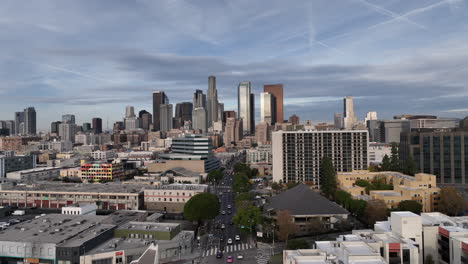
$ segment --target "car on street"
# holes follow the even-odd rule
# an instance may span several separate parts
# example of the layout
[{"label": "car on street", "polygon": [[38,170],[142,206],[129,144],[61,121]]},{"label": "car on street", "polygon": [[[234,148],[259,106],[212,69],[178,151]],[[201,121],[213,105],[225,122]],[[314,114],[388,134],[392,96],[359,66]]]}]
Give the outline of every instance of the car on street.
[{"label": "car on street", "polygon": [[233,257],[232,256],[228,256],[226,262],[229,263],[233,263]]},{"label": "car on street", "polygon": [[224,236],[220,236],[220,241],[224,241]]},{"label": "car on street", "polygon": [[225,224],[222,224],[221,227],[221,229],[225,229]]},{"label": "car on street", "polygon": [[223,192],[221,192],[217,193],[221,196],[223,195]]},{"label": "car on street", "polygon": [[243,254],[238,254],[237,257],[237,259],[243,259],[244,258]]},{"label": "car on street", "polygon": [[219,251],[218,251],[216,255],[216,258],[221,259],[223,256],[223,252]]},{"label": "car on street", "polygon": [[227,241],[228,244],[232,244],[233,242],[231,238],[230,237]]},{"label": "car on street", "polygon": [[224,211],[222,211],[222,215],[225,215],[227,213]]},{"label": "car on street", "polygon": [[240,241],[241,240],[239,235],[236,235],[235,238],[236,241]]},{"label": "car on street", "polygon": [[227,213],[229,215],[231,215],[232,211],[230,210],[228,210]]},{"label": "car on street", "polygon": [[231,209],[233,207],[231,205],[227,205],[227,209]]}]

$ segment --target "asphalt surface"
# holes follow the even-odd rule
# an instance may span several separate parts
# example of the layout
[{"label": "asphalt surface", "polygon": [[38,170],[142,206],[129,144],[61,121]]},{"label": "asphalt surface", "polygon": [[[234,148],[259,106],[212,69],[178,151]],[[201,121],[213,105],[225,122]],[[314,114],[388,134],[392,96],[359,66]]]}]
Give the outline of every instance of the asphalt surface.
[{"label": "asphalt surface", "polygon": [[[222,183],[213,188],[220,201],[221,206],[220,213],[209,227],[208,232],[209,234],[207,242],[202,246],[201,263],[213,264],[216,263],[228,263],[228,258],[230,255],[233,259],[233,263],[258,264],[266,264],[269,258],[270,249],[264,245],[257,245],[251,236],[240,230],[233,222],[233,217],[236,211],[234,199],[234,195],[232,191],[232,169],[228,167],[224,172]],[[217,258],[216,256],[218,252],[222,252],[222,258]],[[240,240],[236,240],[236,235],[240,235]],[[227,243],[230,238],[233,243]],[[243,258],[241,259],[237,258],[240,254]],[[220,227],[224,224],[224,228]]]}]

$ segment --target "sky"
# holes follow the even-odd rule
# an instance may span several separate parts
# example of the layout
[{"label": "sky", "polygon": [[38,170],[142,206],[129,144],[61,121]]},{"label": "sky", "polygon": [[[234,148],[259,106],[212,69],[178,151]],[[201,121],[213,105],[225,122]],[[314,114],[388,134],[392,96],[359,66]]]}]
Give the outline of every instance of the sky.
[{"label": "sky", "polygon": [[99,0],[64,1],[60,0],[1,0],[0,7],[0,120],[13,119],[14,112],[33,105],[37,110],[38,129],[48,131],[51,121],[60,120],[62,114],[75,114],[78,122],[90,122],[92,117],[101,117],[105,126],[123,118],[126,105],[133,105],[136,111],[144,109],[151,111],[151,95],[153,91],[165,91],[172,103],[191,101],[195,89],[207,90],[209,74],[217,77],[218,95],[226,110],[237,110],[237,84],[248,79],[252,83],[258,109],[259,96],[264,84],[284,83],[285,117],[296,113],[303,120],[323,121],[332,120],[334,112],[342,112],[342,97],[353,95],[355,111],[359,119],[363,119],[367,111],[377,111],[379,118],[388,118],[400,114],[432,114],[444,117],[464,117],[468,115],[468,0],[288,0]]}]

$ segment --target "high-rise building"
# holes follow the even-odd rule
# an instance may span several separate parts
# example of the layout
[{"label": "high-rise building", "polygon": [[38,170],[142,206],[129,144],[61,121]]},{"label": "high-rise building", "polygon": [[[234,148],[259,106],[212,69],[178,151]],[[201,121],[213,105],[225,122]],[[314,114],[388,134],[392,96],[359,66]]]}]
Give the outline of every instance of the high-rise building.
[{"label": "high-rise building", "polygon": [[379,120],[368,120],[366,123],[367,128],[369,132],[369,140],[370,142],[374,142],[381,143],[385,141],[385,139],[381,137],[386,135],[382,132],[383,127],[384,129],[383,122],[385,121]]},{"label": "high-rise building", "polygon": [[161,104],[160,107],[160,131],[166,132],[171,130],[172,129],[173,121],[173,108],[172,104]]},{"label": "high-rise building", "polygon": [[251,82],[246,81],[239,83],[238,88],[238,107],[239,119],[242,119],[243,125],[244,134],[248,134],[249,135],[254,133],[255,114],[254,103],[254,97],[251,91]]},{"label": "high-rise building", "polygon": [[180,124],[183,125],[185,121],[193,120],[192,119],[193,103],[189,102],[183,102],[181,103],[177,103],[176,106],[175,114],[175,118],[179,120]]},{"label": "high-rise building", "polygon": [[151,113],[150,113],[145,110],[141,110],[140,112],[139,110],[139,115],[138,115],[141,121],[141,128],[145,130],[149,130],[152,124],[152,118],[153,120]]},{"label": "high-rise building", "polygon": [[399,143],[400,141],[400,136],[402,132],[409,132],[410,130],[410,120],[382,120],[380,124],[380,139],[385,143]]},{"label": "high-rise building", "polygon": [[236,113],[236,111],[229,110],[231,111],[224,111],[223,114],[223,123],[226,123],[227,122],[227,118],[237,118]]},{"label": "high-rise building", "polygon": [[284,112],[283,99],[283,84],[273,84],[271,85],[264,85],[264,92],[267,92],[271,94],[275,97],[275,104],[276,104],[275,108],[276,112],[275,116],[276,118],[275,123],[277,122],[282,123],[284,120],[284,115],[283,110]]},{"label": "high-rise building", "polygon": [[83,123],[82,126],[82,131],[85,132],[91,132],[92,129],[91,124],[92,123]]},{"label": "high-rise building", "polygon": [[102,127],[102,120],[103,119],[99,118],[96,117],[92,119],[92,129],[95,134],[99,134],[103,132]]},{"label": "high-rise building", "polygon": [[206,99],[206,95],[204,95],[202,90],[196,90],[193,97],[193,108],[197,108],[202,107],[206,109],[206,103],[207,105]]},{"label": "high-rise building", "polygon": [[119,131],[124,130],[125,126],[124,122],[118,121],[114,123],[113,125],[113,129],[114,133],[115,131]]},{"label": "high-rise building", "polygon": [[272,132],[273,174],[273,180],[277,182],[282,181],[283,183],[292,182],[309,182],[318,187],[320,184],[320,164],[323,157],[330,157],[337,172],[350,172],[354,170],[364,170],[368,168],[368,134],[367,130],[353,130],[351,131],[341,130],[339,131],[282,131]]},{"label": "high-rise building", "polygon": [[353,129],[354,125],[358,122],[354,113],[353,100],[351,96],[346,96],[343,100],[344,104],[343,117],[343,125],[344,129],[349,130]]},{"label": "high-rise building", "polygon": [[243,138],[243,121],[235,118],[230,117],[226,119],[225,132],[223,139],[225,147],[231,147],[233,146]]},{"label": "high-rise building", "polygon": [[129,118],[136,117],[134,110],[134,107],[132,106],[126,106],[126,111],[125,118]]},{"label": "high-rise building", "polygon": [[194,130],[199,130],[203,133],[206,133],[208,128],[207,125],[207,114],[205,108],[201,107],[198,107],[193,109],[192,118],[192,126]]},{"label": "high-rise building", "polygon": [[263,121],[256,125],[256,129],[255,134],[256,140],[259,145],[272,143],[271,142],[271,128],[267,122],[265,122]]},{"label": "high-rise building", "polygon": [[375,120],[379,119],[377,117],[377,112],[373,111],[369,112],[367,112],[364,122],[367,123],[368,120]]},{"label": "high-rise building", "polygon": [[218,106],[218,121],[220,121],[224,123],[223,120],[224,107],[224,103],[219,103]]},{"label": "high-rise building", "polygon": [[69,114],[64,114],[66,115],[62,115],[62,123],[67,124],[76,124],[75,121],[75,115]]},{"label": "high-rise building", "polygon": [[209,76],[208,79],[207,103],[207,114],[208,126],[212,128],[213,122],[218,122],[218,99],[216,85],[216,77],[214,76]]},{"label": "high-rise building", "polygon": [[56,122],[51,122],[51,133],[54,133],[58,135],[59,131],[59,125],[63,122],[59,121],[54,121]]},{"label": "high-rise building", "polygon": [[5,121],[0,121],[0,128],[9,130],[8,131],[8,136],[12,136],[15,135],[15,121],[11,120],[3,120]]},{"label": "high-rise building", "polygon": [[22,112],[15,112],[15,134],[19,135],[23,135],[25,134],[22,128],[24,128],[24,111]]},{"label": "high-rise building", "polygon": [[402,132],[399,150],[399,155],[400,161],[403,165],[409,159],[415,160],[417,171],[436,175],[437,183],[448,184],[468,184],[468,130],[464,129],[445,129],[441,130],[435,129],[413,129],[412,131]]},{"label": "high-rise building", "polygon": [[25,109],[24,110],[24,133],[27,135],[36,135],[36,112],[34,107],[29,107]]},{"label": "high-rise building", "polygon": [[169,102],[168,98],[165,94],[165,93],[161,91],[156,91],[158,92],[153,92],[153,130],[155,131],[159,131],[160,129],[160,105],[163,104],[169,104]]},{"label": "high-rise building", "polygon": [[293,125],[298,125],[300,123],[300,119],[298,115],[294,114],[293,115],[289,117],[288,122],[292,124]]},{"label": "high-rise building", "polygon": [[63,123],[59,125],[59,134],[62,140],[62,141],[66,141],[75,142],[75,137],[76,131],[77,129],[76,124],[70,123]]},{"label": "high-rise building", "polygon": [[276,99],[273,94],[272,94],[268,92],[264,92],[260,94],[260,107],[261,107],[260,111],[261,117],[261,121],[264,122],[268,123],[270,125],[274,125],[276,122]]},{"label": "high-rise building", "polygon": [[334,116],[334,128],[338,130],[343,128],[343,118],[341,113],[335,113]]}]

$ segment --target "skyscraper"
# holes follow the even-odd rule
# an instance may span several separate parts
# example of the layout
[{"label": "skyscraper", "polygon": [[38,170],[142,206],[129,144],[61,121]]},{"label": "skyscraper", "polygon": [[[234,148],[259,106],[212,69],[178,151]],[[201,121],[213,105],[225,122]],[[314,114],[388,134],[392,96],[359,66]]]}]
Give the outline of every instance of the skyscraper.
[{"label": "skyscraper", "polygon": [[193,97],[193,108],[197,108],[202,107],[206,109],[206,95],[204,95],[202,90],[196,90]]},{"label": "skyscraper", "polygon": [[276,107],[275,106],[276,112],[276,118],[275,123],[277,122],[282,123],[284,119],[283,106],[283,84],[273,84],[271,85],[264,85],[264,92],[267,92],[271,94],[275,97],[275,101]]},{"label": "skyscraper", "polygon": [[236,118],[236,111],[231,110],[229,111],[223,111],[223,123],[226,123],[227,122],[227,118]]},{"label": "skyscraper", "polygon": [[351,96],[346,96],[343,100],[344,104],[343,117],[343,123],[344,129],[349,130],[351,130],[357,122],[357,120],[354,113],[353,102],[353,100]]},{"label": "skyscraper", "polygon": [[126,106],[126,112],[125,117],[128,118],[135,117],[134,108],[133,106]]},{"label": "skyscraper", "polygon": [[261,110],[260,112],[261,116],[261,122],[265,122],[269,125],[274,125],[276,121],[276,102],[275,98],[272,94],[267,92],[264,92],[260,94],[260,98]]},{"label": "skyscraper", "polygon": [[335,113],[334,116],[334,128],[338,130],[343,128],[343,118],[341,113]]},{"label": "skyscraper", "polygon": [[21,128],[24,128],[24,111],[22,112],[15,112],[15,134],[19,135],[23,135],[24,133],[23,129]]},{"label": "skyscraper", "polygon": [[207,131],[207,123],[206,116],[207,116],[205,108],[201,107],[196,107],[198,108],[194,108],[192,115],[192,126],[194,130],[201,130],[202,133],[206,133]]},{"label": "skyscraper", "polygon": [[75,123],[63,123],[59,125],[59,134],[62,140],[62,141],[66,141],[75,142],[75,136],[77,128]]},{"label": "skyscraper", "polygon": [[82,126],[82,131],[85,132],[91,132],[92,128],[91,123],[83,123]]},{"label": "skyscraper", "polygon": [[54,121],[56,122],[51,122],[51,133],[54,133],[58,135],[59,133],[59,125],[63,122],[59,121]]},{"label": "skyscraper", "polygon": [[256,125],[255,137],[258,144],[267,144],[271,142],[271,129],[268,123],[264,121],[261,121],[260,123]]},{"label": "skyscraper", "polygon": [[218,101],[216,85],[216,77],[214,76],[209,76],[208,79],[207,103],[207,113],[208,127],[211,127],[213,122],[217,122],[218,120]]},{"label": "skyscraper", "polygon": [[223,119],[224,107],[224,103],[218,103],[218,121],[222,121],[224,123]]},{"label": "skyscraper", "polygon": [[178,119],[180,119],[180,124],[183,125],[184,121],[187,121],[192,120],[193,103],[189,102],[181,102],[183,103],[178,103],[176,104],[175,117]]},{"label": "skyscraper", "polygon": [[15,128],[15,121],[11,120],[3,120],[5,121],[0,121],[0,128],[7,129],[8,129],[8,135],[11,136],[16,135]]},{"label": "skyscraper", "polygon": [[161,104],[160,107],[160,131],[166,132],[171,130],[172,129],[173,121],[173,108],[172,104]]},{"label": "skyscraper", "polygon": [[67,124],[75,124],[75,115],[69,114],[64,114],[66,115],[62,115],[62,123]]},{"label": "skyscraper", "polygon": [[379,119],[377,117],[377,112],[373,111],[369,111],[371,112],[367,112],[364,122],[367,123],[368,120],[375,120]]},{"label": "skyscraper", "polygon": [[243,128],[244,134],[253,134],[255,118],[254,117],[255,112],[254,107],[254,96],[251,92],[251,83],[247,81],[239,83],[238,90],[238,107],[239,119],[242,119],[243,123]]},{"label": "skyscraper", "polygon": [[102,133],[102,120],[103,119],[99,118],[96,117],[92,119],[92,129],[95,134],[98,134]]},{"label": "skyscraper", "polygon": [[139,110],[139,115],[138,115],[141,121],[141,128],[145,130],[149,130],[152,124],[153,117],[152,117],[151,113],[150,113],[145,110],[141,110],[140,112]]},{"label": "skyscraper", "polygon": [[225,134],[223,139],[226,147],[231,147],[234,145],[243,138],[243,124],[242,120],[241,120],[231,117],[226,119]]},{"label": "skyscraper", "polygon": [[298,125],[300,123],[300,119],[298,115],[294,114],[293,115],[289,117],[288,122],[292,124],[293,125]]},{"label": "skyscraper", "polygon": [[24,110],[24,126],[25,134],[28,135],[36,135],[36,112],[34,107],[29,107],[25,109]]},{"label": "skyscraper", "polygon": [[155,131],[159,131],[160,129],[160,105],[163,104],[169,104],[169,102],[168,98],[163,91],[157,91],[153,93],[153,130]]}]

